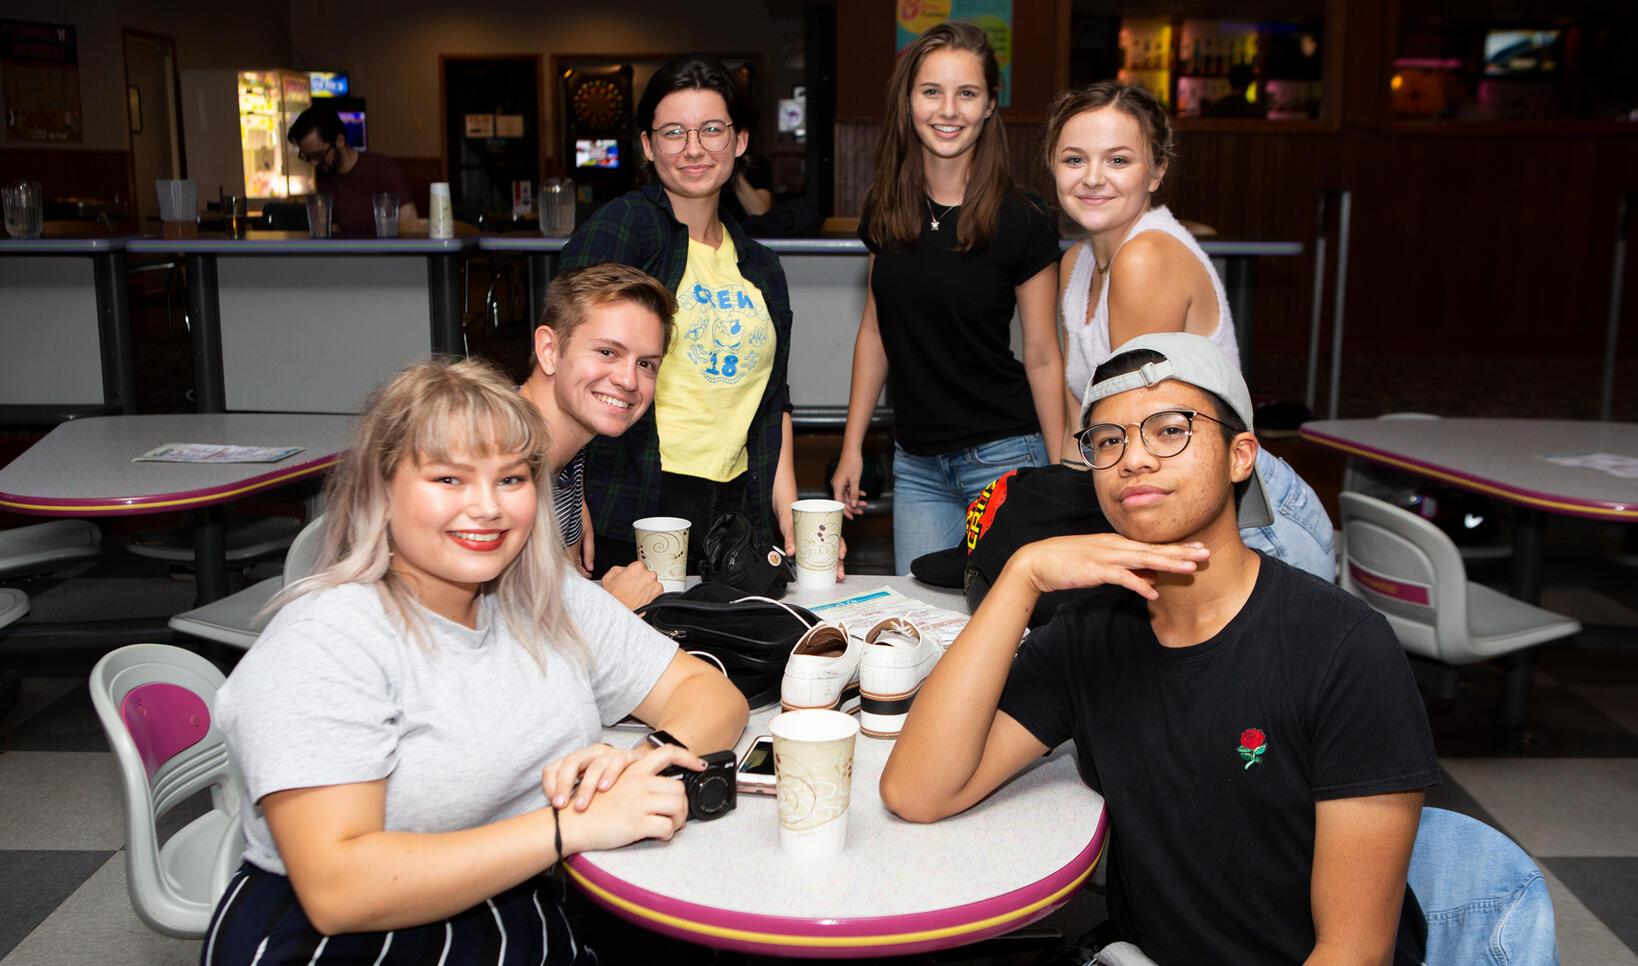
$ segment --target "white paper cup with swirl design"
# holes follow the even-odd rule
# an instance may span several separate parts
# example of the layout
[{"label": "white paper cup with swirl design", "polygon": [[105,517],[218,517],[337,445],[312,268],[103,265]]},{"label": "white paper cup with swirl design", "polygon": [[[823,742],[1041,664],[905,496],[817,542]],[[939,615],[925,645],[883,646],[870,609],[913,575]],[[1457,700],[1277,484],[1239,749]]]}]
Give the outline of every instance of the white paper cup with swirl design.
[{"label": "white paper cup with swirl design", "polygon": [[777,780],[776,788],[782,850],[795,858],[824,859],[840,856],[845,846],[854,752],[859,723],[853,716],[832,710],[803,710],[781,713],[770,721]]},{"label": "white paper cup with swirl design", "polygon": [[681,592],[686,586],[687,550],[691,521],[682,518],[658,516],[638,519],[633,524],[638,557],[656,575],[666,592]]},{"label": "white paper cup with swirl design", "polygon": [[793,526],[795,533],[796,557],[796,582],[799,587],[822,588],[835,585],[840,552],[843,504],[830,499],[804,499],[792,503]]}]

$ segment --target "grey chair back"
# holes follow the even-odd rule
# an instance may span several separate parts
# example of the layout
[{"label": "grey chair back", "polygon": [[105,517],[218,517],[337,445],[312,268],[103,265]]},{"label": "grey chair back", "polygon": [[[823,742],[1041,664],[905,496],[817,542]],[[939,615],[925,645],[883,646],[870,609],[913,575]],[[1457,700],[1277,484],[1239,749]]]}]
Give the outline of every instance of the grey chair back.
[{"label": "grey chair back", "polygon": [[1462,664],[1475,659],[1463,653],[1459,643],[1467,638],[1468,589],[1465,566],[1453,540],[1434,524],[1410,512],[1360,493],[1344,492],[1338,497],[1343,531],[1343,556],[1340,577],[1341,585],[1385,615],[1407,651],[1445,663]]}]

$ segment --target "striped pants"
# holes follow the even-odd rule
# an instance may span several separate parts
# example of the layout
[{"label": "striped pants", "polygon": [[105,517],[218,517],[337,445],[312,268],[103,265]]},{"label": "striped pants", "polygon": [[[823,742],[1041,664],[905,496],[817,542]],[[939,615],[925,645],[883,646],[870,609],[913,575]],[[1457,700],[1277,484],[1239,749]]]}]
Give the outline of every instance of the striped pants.
[{"label": "striped pants", "polygon": [[203,944],[201,966],[291,966],[355,964],[362,966],[463,966],[468,963],[502,966],[596,966],[597,954],[579,944],[549,880],[537,877],[446,920],[390,932],[354,933],[326,937],[316,931],[301,908],[288,878],[245,863],[234,876],[217,908]]}]

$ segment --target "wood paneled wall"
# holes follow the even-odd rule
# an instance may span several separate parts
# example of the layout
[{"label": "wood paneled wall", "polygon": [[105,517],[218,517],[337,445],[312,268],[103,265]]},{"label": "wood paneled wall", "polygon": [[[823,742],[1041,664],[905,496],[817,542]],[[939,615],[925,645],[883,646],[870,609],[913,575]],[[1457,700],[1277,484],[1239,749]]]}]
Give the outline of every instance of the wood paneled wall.
[{"label": "wood paneled wall", "polygon": [[41,183],[44,198],[91,198],[112,201],[117,194],[131,212],[120,228],[125,231],[135,231],[134,207],[130,205],[133,190],[130,156],[128,151],[39,148],[0,148],[0,185],[19,179],[30,178]]}]

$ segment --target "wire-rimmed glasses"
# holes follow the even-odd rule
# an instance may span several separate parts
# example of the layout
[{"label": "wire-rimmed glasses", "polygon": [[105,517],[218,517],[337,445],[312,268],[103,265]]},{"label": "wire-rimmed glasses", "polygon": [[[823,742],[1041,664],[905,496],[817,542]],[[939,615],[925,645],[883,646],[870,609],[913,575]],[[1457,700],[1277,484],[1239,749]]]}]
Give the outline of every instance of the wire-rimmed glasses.
[{"label": "wire-rimmed glasses", "polygon": [[712,152],[721,151],[728,147],[731,139],[733,123],[729,121],[714,120],[707,122],[696,128],[686,128],[680,124],[668,124],[652,129],[653,142],[661,153],[669,156],[685,152],[690,135],[696,136],[702,149]]},{"label": "wire-rimmed glasses", "polygon": [[[1177,456],[1185,450],[1193,434],[1193,419],[1200,418],[1223,425],[1222,420],[1191,410],[1168,410],[1151,414],[1137,425],[1143,446],[1153,456],[1164,459]],[[1109,423],[1092,424],[1074,436],[1083,458],[1094,469],[1107,469],[1117,464],[1123,457],[1130,438],[1125,425]]]}]

